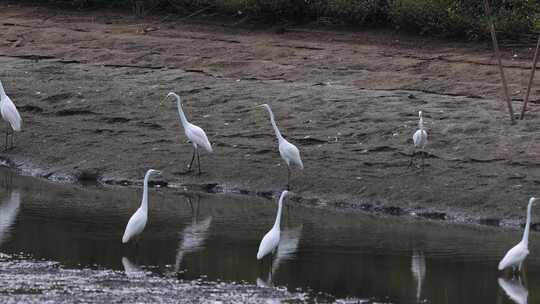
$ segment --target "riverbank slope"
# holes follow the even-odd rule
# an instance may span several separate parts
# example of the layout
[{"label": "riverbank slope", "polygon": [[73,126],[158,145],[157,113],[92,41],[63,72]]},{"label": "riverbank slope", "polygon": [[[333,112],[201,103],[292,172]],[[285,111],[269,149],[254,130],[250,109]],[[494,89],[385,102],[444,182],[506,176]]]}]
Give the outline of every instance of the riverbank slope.
[{"label": "riverbank slope", "polygon": [[[135,19],[128,15],[106,12],[67,13],[32,7],[2,6],[0,29],[3,34],[0,40],[0,76],[8,93],[20,109],[24,121],[22,134],[17,134],[15,149],[2,154],[3,158],[24,172],[56,180],[94,180],[110,184],[127,184],[140,180],[149,167],[164,170],[164,184],[208,191],[232,191],[272,196],[284,188],[287,173],[277,151],[277,144],[266,112],[254,106],[263,103],[270,103],[283,134],[300,148],[306,170],[293,172],[292,186],[296,203],[397,214],[415,214],[438,219],[516,225],[523,222],[528,197],[538,193],[540,178],[538,80],[532,90],[532,103],[526,120],[511,126],[500,95],[499,75],[489,45],[440,41],[376,32],[336,32],[293,29],[283,34],[243,29],[231,25],[169,22],[164,23],[158,18]],[[186,142],[172,101],[159,106],[159,102],[171,90],[184,97],[185,110],[190,121],[206,130],[215,152],[201,157],[204,173],[200,176],[182,173],[191,157],[191,145]],[[505,49],[505,63],[515,109],[519,109],[530,66],[530,49]],[[430,138],[425,170],[408,168],[418,109],[423,111]]]}]

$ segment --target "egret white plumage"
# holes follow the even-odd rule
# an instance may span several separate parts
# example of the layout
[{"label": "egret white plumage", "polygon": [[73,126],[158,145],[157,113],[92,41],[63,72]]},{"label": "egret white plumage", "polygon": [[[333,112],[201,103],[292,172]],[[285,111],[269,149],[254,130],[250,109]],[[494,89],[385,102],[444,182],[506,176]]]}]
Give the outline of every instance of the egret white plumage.
[{"label": "egret white plumage", "polygon": [[135,237],[136,237],[142,233],[146,225],[148,216],[148,183],[149,179],[152,174],[160,174],[161,172],[153,169],[149,169],[146,173],[144,179],[143,193],[141,205],[137,210],[131,217],[127,225],[122,239],[122,243],[126,243]]},{"label": "egret white plumage", "polygon": [[292,229],[286,229],[280,233],[280,238],[279,245],[275,253],[267,279],[265,280],[259,277],[256,281],[257,286],[262,287],[273,287],[272,278],[273,274],[277,271],[281,263],[285,260],[292,259],[298,249],[300,238],[301,240],[303,226],[301,225],[297,227]]},{"label": "egret white plumage", "polygon": [[7,95],[0,80],[0,113],[2,117],[7,124],[6,128],[5,145],[5,150],[9,149],[8,148],[8,144],[9,130],[12,129],[11,136],[11,148],[13,148],[14,132],[18,132],[21,131],[22,124],[22,120],[20,115],[16,107],[12,101]]},{"label": "egret white plumage", "polygon": [[281,233],[280,227],[281,217],[282,211],[283,201],[285,197],[288,193],[285,189],[282,193],[279,199],[278,205],[278,209],[274,225],[271,230],[266,233],[261,242],[257,254],[258,261],[268,254],[272,252],[278,247],[280,240],[280,231]]},{"label": "egret white plumage", "polygon": [[537,199],[535,197],[531,197],[528,204],[527,209],[527,215],[526,224],[524,232],[522,239],[519,243],[509,250],[500,262],[498,266],[498,270],[502,270],[511,267],[515,273],[516,271],[521,272],[523,265],[523,263],[529,253],[528,246],[528,242],[530,227],[532,207],[535,203]]},{"label": "egret white plumage", "polygon": [[282,159],[286,162],[288,171],[287,185],[287,189],[289,189],[290,182],[291,168],[294,167],[301,169],[304,168],[299,149],[294,145],[289,142],[283,137],[276,124],[273,112],[268,104],[263,104],[259,106],[266,108],[270,116],[271,123],[275,132],[275,134],[278,140],[279,150],[280,155]]},{"label": "egret white plumage", "polygon": [[199,146],[209,153],[214,152],[211,145],[204,130],[188,121],[182,107],[182,102],[180,96],[173,92],[171,92],[163,99],[165,100],[171,96],[175,97],[178,110],[179,117],[182,125],[184,129],[186,137],[190,140],[192,144],[194,149],[192,158],[188,167],[188,171],[191,171],[194,160],[196,154],[197,158],[198,168],[198,173],[201,174],[201,169],[199,151]]},{"label": "egret white plumage", "polygon": [[418,128],[414,134],[413,135],[413,142],[415,150],[413,152],[409,165],[410,167],[413,163],[413,161],[416,154],[416,149],[420,149],[421,151],[422,165],[422,169],[424,166],[425,152],[425,148],[428,142],[428,135],[424,127],[422,112],[423,111],[419,111],[418,113],[419,117]]}]

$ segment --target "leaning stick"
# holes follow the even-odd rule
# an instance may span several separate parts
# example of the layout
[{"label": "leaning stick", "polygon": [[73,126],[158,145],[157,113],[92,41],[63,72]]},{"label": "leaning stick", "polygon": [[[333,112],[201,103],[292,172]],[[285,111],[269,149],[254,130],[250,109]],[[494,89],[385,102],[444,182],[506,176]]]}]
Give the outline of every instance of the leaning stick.
[{"label": "leaning stick", "polygon": [[539,35],[534,55],[532,67],[531,68],[531,72],[528,84],[524,101],[521,112],[520,119],[523,120],[525,115],[526,109],[529,99],[530,92],[532,85],[534,77],[538,59],[539,55],[540,41],[540,35]]},{"label": "leaning stick", "polygon": [[485,12],[488,18],[493,46],[496,58],[497,58],[499,70],[500,71],[502,83],[508,109],[510,116],[511,124],[515,123],[513,110],[510,97],[508,91],[508,87],[505,76],[502,63],[496,35],[494,23],[491,14],[491,9],[489,4],[489,0],[484,0]]}]

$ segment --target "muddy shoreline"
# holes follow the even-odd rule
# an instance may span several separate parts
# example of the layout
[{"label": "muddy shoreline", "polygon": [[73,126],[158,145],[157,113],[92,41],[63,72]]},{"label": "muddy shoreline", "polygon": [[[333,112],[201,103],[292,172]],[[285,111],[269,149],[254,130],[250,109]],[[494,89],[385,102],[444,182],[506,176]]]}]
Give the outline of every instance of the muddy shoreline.
[{"label": "muddy shoreline", "polygon": [[[532,100],[527,118],[513,126],[509,123],[502,100],[495,61],[488,46],[483,44],[448,42],[373,32],[350,33],[293,29],[283,34],[201,23],[160,22],[160,18],[137,19],[114,12],[61,12],[43,8],[1,5],[0,76],[8,93],[20,109],[24,121],[23,131],[16,139],[17,148],[1,155],[7,164],[25,174],[61,182],[96,182],[108,185],[131,186],[139,183],[146,169],[152,167],[166,172],[159,186],[209,192],[229,192],[273,197],[285,186],[286,171],[277,151],[277,146],[266,112],[253,107],[264,102],[271,104],[283,134],[300,148],[306,170],[293,172],[293,203],[350,212],[363,212],[427,218],[455,222],[517,227],[523,222],[528,197],[537,193],[540,182],[539,85],[538,77],[531,94]],[[182,173],[191,156],[191,146],[186,142],[173,103],[159,107],[159,100],[171,90],[184,96],[186,113],[191,121],[205,129],[216,153],[202,154],[203,172],[201,176]],[[516,112],[519,108],[529,70],[530,48],[506,48],[504,61]],[[418,110],[424,111],[430,137],[425,171],[407,168]]]}]

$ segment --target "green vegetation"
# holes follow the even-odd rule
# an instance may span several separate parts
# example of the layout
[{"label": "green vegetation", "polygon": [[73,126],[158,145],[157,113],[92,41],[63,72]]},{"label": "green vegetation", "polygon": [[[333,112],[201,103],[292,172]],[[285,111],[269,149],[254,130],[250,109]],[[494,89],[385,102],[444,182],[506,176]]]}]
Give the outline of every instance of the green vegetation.
[{"label": "green vegetation", "polygon": [[[482,0],[35,0],[33,1],[57,4],[61,3],[81,7],[130,7],[137,6],[136,12],[151,10],[155,13],[161,11],[173,11],[183,14],[193,12],[203,8],[208,8],[218,13],[240,15],[264,22],[281,22],[285,21],[298,23],[319,22],[326,24],[365,27],[389,27],[404,31],[433,35],[471,38],[471,39],[487,37],[488,33]],[[505,34],[512,35],[534,32],[539,24],[537,20],[540,13],[540,0],[491,0],[497,30]]]}]

